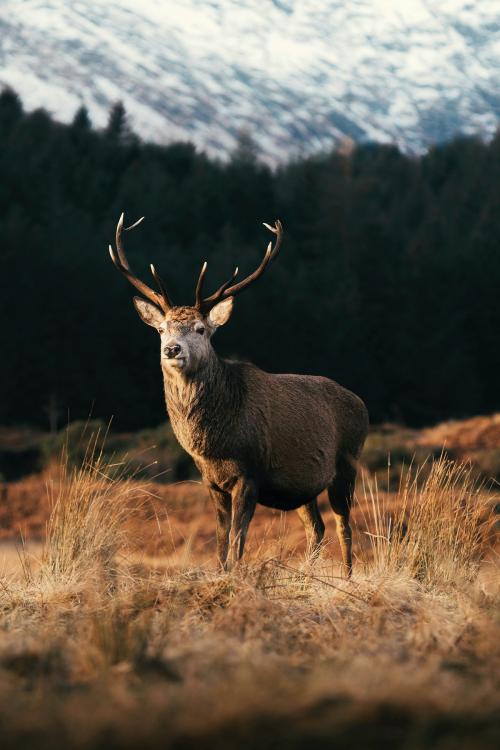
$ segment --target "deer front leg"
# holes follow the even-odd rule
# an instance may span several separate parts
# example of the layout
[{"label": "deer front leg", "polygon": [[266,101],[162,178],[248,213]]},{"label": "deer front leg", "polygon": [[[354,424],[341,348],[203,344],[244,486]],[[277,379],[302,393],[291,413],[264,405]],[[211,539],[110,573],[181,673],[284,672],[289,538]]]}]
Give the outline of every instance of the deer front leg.
[{"label": "deer front leg", "polygon": [[214,504],[216,519],[216,532],[217,554],[219,562],[225,570],[227,567],[227,559],[229,547],[229,538],[231,527],[231,517],[232,513],[231,504],[231,494],[212,487],[209,490],[211,498]]},{"label": "deer front leg", "polygon": [[238,479],[231,492],[232,498],[232,520],[230,538],[230,542],[229,561],[230,565],[237,563],[241,558],[243,554],[248,528],[256,507],[256,488],[254,483],[245,478]]}]

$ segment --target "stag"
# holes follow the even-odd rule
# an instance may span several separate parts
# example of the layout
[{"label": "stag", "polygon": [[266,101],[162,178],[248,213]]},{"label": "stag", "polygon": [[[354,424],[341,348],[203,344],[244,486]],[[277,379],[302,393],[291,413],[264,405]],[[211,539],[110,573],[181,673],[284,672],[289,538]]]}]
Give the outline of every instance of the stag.
[{"label": "stag", "polygon": [[192,456],[215,505],[217,550],[219,561],[226,568],[241,559],[249,526],[257,504],[285,511],[297,510],[305,528],[310,553],[315,557],[319,552],[325,529],[317,503],[317,496],[326,488],[335,519],[345,573],[350,577],[352,569],[350,514],[358,459],[367,433],[368,417],[364,403],[353,393],[326,377],[291,374],[270,374],[249,363],[221,359],[211,345],[212,334],[229,320],[235,298],[261,277],[278,255],[282,243],[283,231],[280,221],[263,225],[275,235],[275,245],[270,242],[260,264],[251,274],[237,282],[238,270],[212,294],[205,296],[203,292],[207,263],[203,263],[196,286],[194,306],[175,306],[155,268],[151,264],[151,272],[159,291],[155,291],[133,274],[125,255],[123,244],[124,219],[122,214],[116,227],[116,249],[109,247],[113,264],[145,298],[134,297],[134,304],[141,319],[159,332],[161,339],[161,362],[167,411],[175,434],[180,444]]}]

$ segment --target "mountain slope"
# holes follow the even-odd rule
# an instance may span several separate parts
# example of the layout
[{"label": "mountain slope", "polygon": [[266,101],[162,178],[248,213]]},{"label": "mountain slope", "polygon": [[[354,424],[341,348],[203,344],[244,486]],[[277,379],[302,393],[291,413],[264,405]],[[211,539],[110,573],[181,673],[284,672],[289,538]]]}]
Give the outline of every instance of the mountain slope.
[{"label": "mountain slope", "polygon": [[486,137],[495,130],[500,114],[500,4],[497,0],[407,0],[403,3],[392,0],[213,0],[202,3],[193,0],[95,0],[91,3],[68,0],[3,0],[0,6],[0,83],[15,87],[28,107],[44,106],[61,119],[70,120],[79,104],[87,105],[94,123],[104,125],[111,102],[122,98],[137,133],[151,140],[190,139],[211,153],[224,157],[233,146],[239,129],[249,128],[265,157],[273,163],[298,154],[326,148],[345,136],[358,140],[394,141],[406,150],[418,150],[460,132],[477,132]]}]

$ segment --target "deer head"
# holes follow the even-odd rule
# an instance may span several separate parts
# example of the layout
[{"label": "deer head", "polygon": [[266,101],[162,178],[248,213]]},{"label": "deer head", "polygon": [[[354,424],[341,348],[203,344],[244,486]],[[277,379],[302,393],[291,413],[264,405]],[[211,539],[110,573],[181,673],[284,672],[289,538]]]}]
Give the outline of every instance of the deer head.
[{"label": "deer head", "polygon": [[239,282],[234,282],[239,272],[237,267],[230,279],[222,284],[214,293],[207,297],[203,297],[203,288],[208,263],[203,263],[196,286],[194,306],[175,306],[168,294],[164,283],[152,264],[150,267],[152,275],[159,289],[159,293],[139,279],[132,273],[124,252],[122,239],[123,231],[128,231],[139,225],[143,221],[143,217],[129,227],[124,229],[124,217],[122,213],[116,227],[116,251],[109,245],[109,251],[114,265],[147,300],[140,297],[134,297],[134,305],[143,322],[157,329],[161,337],[161,353],[162,365],[165,372],[181,371],[186,374],[195,372],[207,361],[213,352],[210,341],[211,337],[217,328],[228,321],[232,311],[235,296],[247,288],[260,277],[279,253],[283,234],[281,222],[276,220],[274,226],[264,223],[264,226],[276,235],[274,247],[270,241],[265,254],[258,268]]}]

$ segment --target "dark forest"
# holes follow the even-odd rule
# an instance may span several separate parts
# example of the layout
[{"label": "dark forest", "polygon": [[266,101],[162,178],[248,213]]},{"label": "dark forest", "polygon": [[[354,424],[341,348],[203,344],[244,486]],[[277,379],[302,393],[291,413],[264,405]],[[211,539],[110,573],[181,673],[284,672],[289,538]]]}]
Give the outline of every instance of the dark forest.
[{"label": "dark forest", "polygon": [[489,143],[462,137],[417,156],[404,155],[396,147],[370,144],[296,160],[273,171],[261,162],[249,135],[241,135],[240,144],[227,163],[207,157],[188,142],[161,146],[142,142],[131,131],[122,105],[113,106],[106,129],[94,130],[85,109],[78,110],[71,125],[61,125],[41,109],[27,114],[15,93],[6,89],[0,96],[0,272],[1,276],[0,423],[63,426],[69,419],[113,416],[116,428],[131,429],[157,424],[165,419],[157,335],[142,324],[132,306],[133,289],[113,268],[107,250],[122,210],[129,224],[144,214],[146,222],[125,238],[128,256],[136,273],[150,283],[149,263],[156,264],[176,304],[191,304],[201,262],[208,260],[207,291],[220,285],[238,264],[243,275],[257,265],[270,238],[261,222],[281,218],[286,233],[280,257],[261,281],[237,301],[232,319],[214,338],[214,346],[221,355],[250,360],[268,371],[326,374],[360,395],[367,403],[373,423],[388,420],[417,425],[499,409],[500,322],[500,134]]}]

